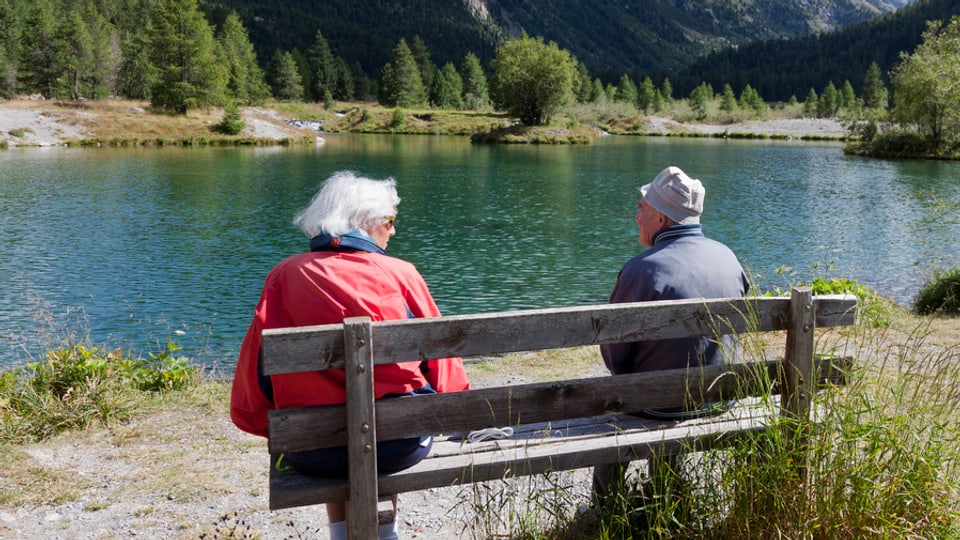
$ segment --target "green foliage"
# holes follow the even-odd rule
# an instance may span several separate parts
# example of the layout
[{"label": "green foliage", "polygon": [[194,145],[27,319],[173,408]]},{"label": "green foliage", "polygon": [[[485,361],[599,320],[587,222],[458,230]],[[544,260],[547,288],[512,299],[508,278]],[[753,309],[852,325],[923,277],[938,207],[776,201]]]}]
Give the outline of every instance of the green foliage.
[{"label": "green foliage", "polygon": [[731,86],[728,83],[723,85],[720,110],[729,113],[736,111],[738,106],[736,98]]},{"label": "green foliage", "polygon": [[960,131],[960,86],[954,82],[960,80],[960,16],[954,16],[947,24],[931,20],[923,34],[923,42],[910,54],[902,54],[900,62],[893,71],[894,103],[893,116],[900,124],[916,126],[919,131],[928,136],[935,152],[956,140]]},{"label": "green foliage", "polygon": [[299,101],[303,96],[302,80],[293,56],[290,52],[285,52],[277,50],[272,59],[268,71],[268,81],[275,98],[282,101]]},{"label": "green foliage", "polygon": [[933,314],[960,315],[960,269],[953,268],[945,271],[937,270],[932,277],[921,288],[914,301],[914,308],[917,313],[923,315]]},{"label": "green foliage", "polygon": [[708,107],[714,98],[714,91],[711,85],[705,82],[701,82],[691,93],[689,97],[689,104],[695,115],[696,119],[701,121],[706,119],[709,113]]},{"label": "green foliage", "polygon": [[429,101],[432,106],[445,109],[460,109],[462,105],[463,81],[460,75],[452,63],[446,63],[442,68],[434,74],[429,93]]},{"label": "green foliage", "polygon": [[239,108],[233,101],[225,107],[225,113],[221,121],[214,127],[214,131],[227,135],[238,135],[244,130],[246,126]]},{"label": "green foliage", "polygon": [[[833,277],[826,275],[815,275],[810,282],[801,280],[792,283],[785,287],[775,287],[764,294],[768,296],[788,296],[790,288],[798,286],[810,286],[814,295],[850,294],[858,297],[858,306],[857,311],[860,324],[865,324],[873,328],[886,327],[891,324],[892,306],[890,302],[882,298],[872,289],[861,284],[855,280]],[[781,267],[775,270],[776,275],[787,275],[792,274],[792,269],[785,267]],[[833,267],[832,263],[827,266],[828,273],[832,271]],[[813,264],[813,269],[818,271],[820,264]]]},{"label": "green foliage", "polygon": [[573,84],[576,73],[576,60],[566,51],[553,42],[545,43],[542,37],[532,38],[525,34],[518,39],[509,40],[498,49],[496,57],[492,62],[495,95],[500,107],[519,118],[524,125],[537,126],[549,122],[550,117],[573,100]]},{"label": "green foliage", "polygon": [[751,85],[747,84],[741,94],[739,102],[740,107],[754,112],[758,116],[762,115],[766,109],[766,105],[761,96]]},{"label": "green foliage", "polygon": [[888,93],[878,63],[875,61],[870,64],[864,78],[863,90],[862,94],[865,108],[885,110],[887,107]]},{"label": "green foliage", "polygon": [[406,116],[404,110],[400,108],[396,108],[393,112],[391,117],[390,128],[394,130],[402,130],[406,122]]},{"label": "green foliage", "polygon": [[183,389],[198,381],[199,372],[189,365],[187,358],[173,355],[177,348],[172,342],[165,352],[151,355],[145,360],[126,357],[119,350],[109,351],[85,345],[70,345],[48,351],[44,360],[0,375],[0,442],[17,442],[42,440],[67,430],[83,428],[93,423],[107,424],[128,419],[142,406],[142,392],[152,393]]},{"label": "green foliage", "polygon": [[483,109],[489,105],[489,91],[486,77],[477,55],[471,52],[466,55],[460,69],[460,74],[463,85],[463,106],[468,109],[473,110]]},{"label": "green foliage", "polygon": [[148,56],[151,62],[152,80],[150,91],[151,106],[161,111],[184,114],[191,108],[220,104],[224,96],[228,77],[226,67],[221,65],[217,56],[218,47],[211,28],[197,8],[196,0],[158,0],[153,9],[147,30],[149,51]]},{"label": "green foliage", "polygon": [[223,56],[228,71],[227,90],[230,98],[237,99],[248,104],[255,104],[269,97],[270,91],[264,79],[264,74],[257,62],[257,57],[248,35],[239,18],[235,13],[230,13],[225,20],[217,35],[217,40],[220,46],[219,50]]},{"label": "green foliage", "polygon": [[413,54],[405,40],[401,39],[394,49],[392,61],[384,66],[381,75],[381,82],[379,100],[382,105],[410,108],[426,103],[427,94],[424,86],[420,69]]}]

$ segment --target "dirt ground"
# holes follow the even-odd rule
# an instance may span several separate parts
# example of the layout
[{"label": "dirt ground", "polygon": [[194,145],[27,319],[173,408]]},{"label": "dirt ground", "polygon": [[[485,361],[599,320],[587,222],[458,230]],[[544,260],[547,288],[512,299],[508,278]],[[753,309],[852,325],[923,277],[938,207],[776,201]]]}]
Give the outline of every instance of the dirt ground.
[{"label": "dirt ground", "polygon": [[[64,434],[49,441],[0,450],[0,494],[0,532],[0,540],[59,540],[139,538],[162,539],[234,538],[285,538],[328,539],[326,512],[321,505],[272,512],[268,510],[268,454],[264,439],[243,433],[231,423],[228,413],[228,387],[214,386],[215,395],[204,396],[196,402],[144,416],[116,426]],[[457,539],[474,537],[469,526],[476,520],[474,486],[432,489],[400,495],[399,528],[403,539]],[[530,376],[483,371],[467,366],[474,387],[533,382]],[[589,471],[567,473],[576,492],[568,494],[573,501],[588,501]],[[595,376],[605,372],[598,354],[595,362],[586,367],[583,376]],[[238,526],[233,537],[226,532]],[[13,500],[12,504],[3,503],[5,497]]]}]

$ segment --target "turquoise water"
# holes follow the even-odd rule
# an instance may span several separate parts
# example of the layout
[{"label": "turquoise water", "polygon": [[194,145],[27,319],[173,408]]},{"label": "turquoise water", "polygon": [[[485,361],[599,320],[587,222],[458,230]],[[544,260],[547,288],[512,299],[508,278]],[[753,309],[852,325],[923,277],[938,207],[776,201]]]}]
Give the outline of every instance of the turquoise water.
[{"label": "turquoise water", "polygon": [[669,163],[679,165],[707,186],[704,232],[734,248],[760,288],[767,289],[817,275],[854,278],[907,305],[933,268],[960,267],[960,164],[945,162],[884,161],[847,157],[836,143],[609,137],[585,147],[477,146],[455,137],[332,135],[324,146],[299,148],[17,149],[0,152],[0,227],[6,239],[0,251],[0,367],[29,361],[52,342],[70,334],[97,344],[124,347],[142,354],[160,351],[171,338],[199,361],[230,371],[266,273],[282,257],[306,249],[306,240],[290,222],[294,213],[307,202],[321,181],[337,169],[351,169],[373,177],[395,176],[402,201],[390,253],[416,263],[444,314],[598,303],[606,300],[621,265],[639,250],[633,218],[638,188]]}]

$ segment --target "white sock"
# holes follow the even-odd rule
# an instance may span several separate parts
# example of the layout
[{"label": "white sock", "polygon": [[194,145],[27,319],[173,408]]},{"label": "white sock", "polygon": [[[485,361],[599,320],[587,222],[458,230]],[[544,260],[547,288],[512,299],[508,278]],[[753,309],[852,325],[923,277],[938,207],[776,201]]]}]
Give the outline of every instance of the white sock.
[{"label": "white sock", "polygon": [[331,523],[327,526],[330,534],[330,540],[347,540],[347,534],[346,521],[341,521],[339,522]]},{"label": "white sock", "polygon": [[388,524],[380,525],[378,530],[379,540],[399,540],[398,529],[398,524],[397,520],[395,520]]}]

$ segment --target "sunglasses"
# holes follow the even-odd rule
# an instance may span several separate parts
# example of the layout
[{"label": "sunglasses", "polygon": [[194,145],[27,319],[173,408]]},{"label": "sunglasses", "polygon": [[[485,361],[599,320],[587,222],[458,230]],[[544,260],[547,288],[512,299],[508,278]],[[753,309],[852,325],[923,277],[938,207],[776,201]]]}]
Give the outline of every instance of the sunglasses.
[{"label": "sunglasses", "polygon": [[396,215],[392,215],[390,216],[384,216],[384,223],[387,227],[388,229],[393,227],[396,221],[397,217]]}]

